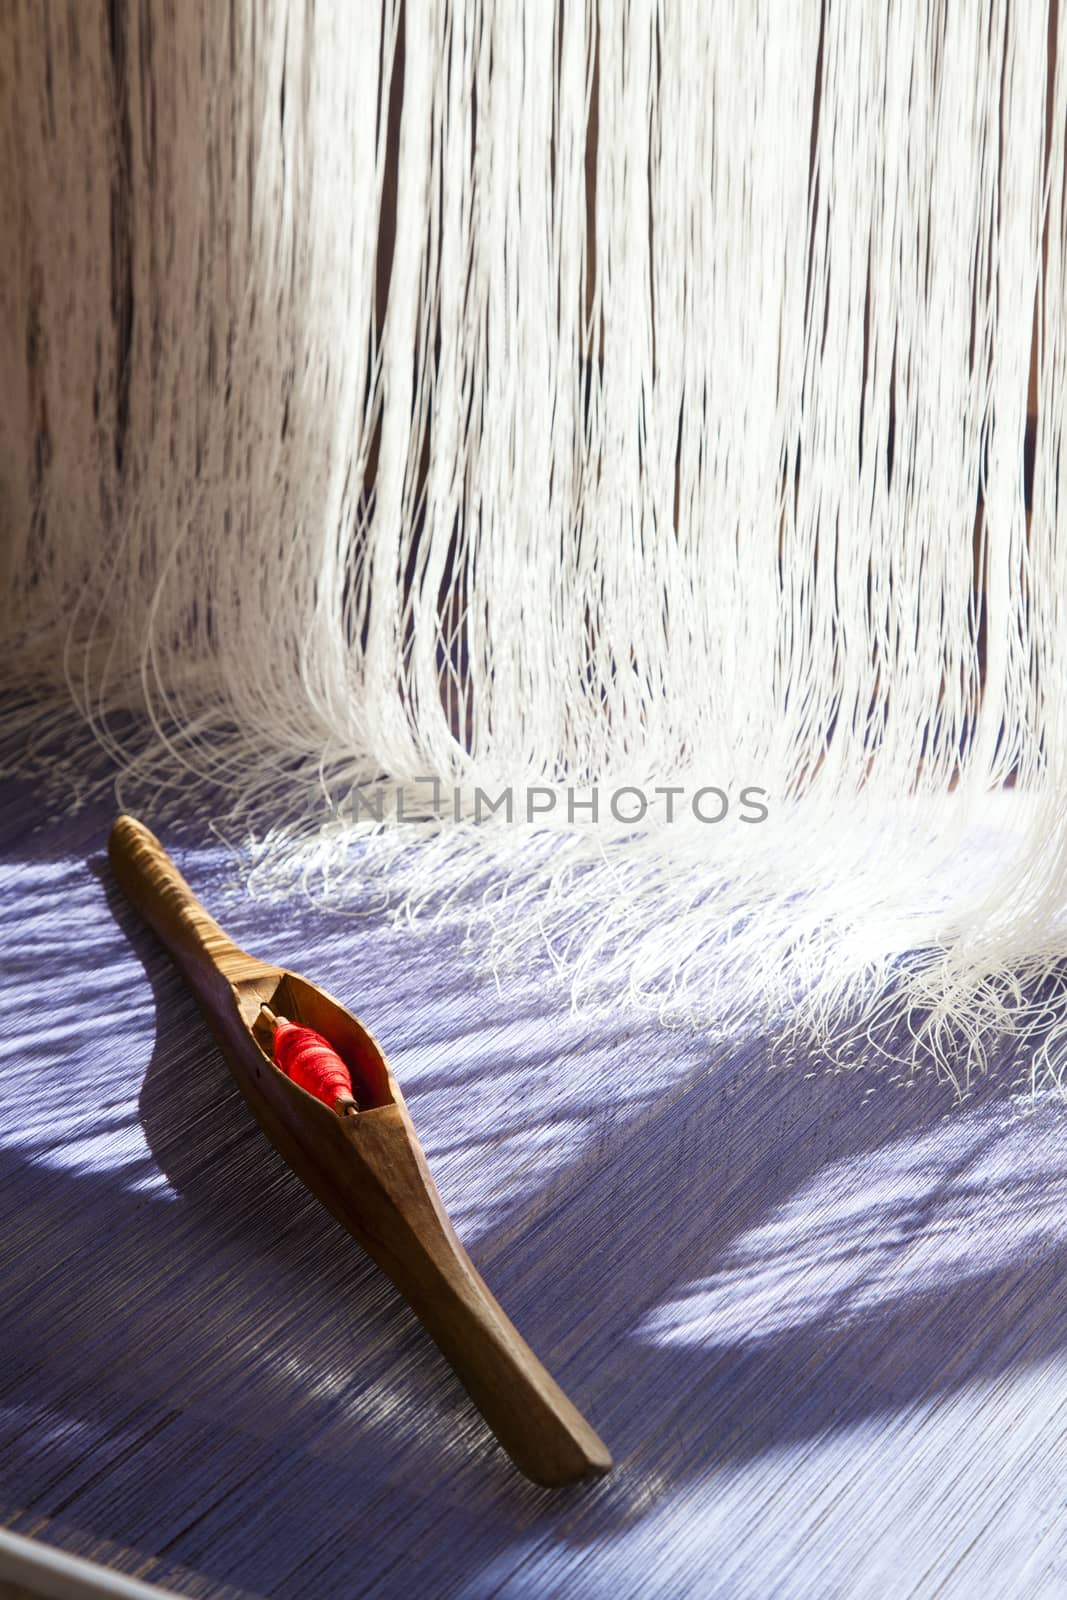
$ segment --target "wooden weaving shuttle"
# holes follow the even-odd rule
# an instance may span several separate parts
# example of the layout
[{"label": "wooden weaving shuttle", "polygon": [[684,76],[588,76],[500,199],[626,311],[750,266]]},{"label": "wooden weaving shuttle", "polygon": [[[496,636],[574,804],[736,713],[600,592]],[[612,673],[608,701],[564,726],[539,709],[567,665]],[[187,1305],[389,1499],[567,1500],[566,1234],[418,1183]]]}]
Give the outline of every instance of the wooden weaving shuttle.
[{"label": "wooden weaving shuttle", "polygon": [[[296,1174],[388,1275],[448,1360],[499,1441],[521,1471],[538,1484],[556,1486],[610,1470],[611,1458],[603,1443],[530,1350],[480,1278],[448,1220],[399,1089],[376,1042],[353,1014],[308,980],[242,952],[206,912],[154,835],[135,819],[121,815],[112,828],[108,847],[112,869],[125,895],[159,937],[191,986],[240,1090],[264,1133]],[[271,1027],[260,1015],[263,1005],[320,1033],[348,1063],[360,1111],[343,1117],[293,1082],[271,1059]]]}]

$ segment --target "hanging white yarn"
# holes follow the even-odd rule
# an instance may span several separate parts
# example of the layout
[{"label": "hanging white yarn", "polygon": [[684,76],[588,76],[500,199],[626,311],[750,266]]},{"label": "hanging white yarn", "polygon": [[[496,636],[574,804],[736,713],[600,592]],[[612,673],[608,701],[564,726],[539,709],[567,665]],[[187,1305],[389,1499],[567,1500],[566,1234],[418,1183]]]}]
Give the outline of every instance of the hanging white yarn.
[{"label": "hanging white yarn", "polygon": [[[302,11],[279,3],[83,6],[48,12],[23,0],[0,19],[0,337],[8,389],[0,417],[0,499],[8,596],[4,675],[39,730],[68,693],[157,817],[177,795],[230,793],[232,824],[259,838],[257,884],[301,877],[327,905],[360,904],[371,877],[410,909],[446,906],[480,874],[498,957],[543,938],[586,1003],[635,998],[698,1024],[797,1001],[805,1024],[864,1037],[909,1015],[917,1044],[962,1083],[1005,1027],[1035,1040],[1034,1083],[1060,1076],[1067,888],[1066,543],[1056,536],[1064,469],[1066,43],[1041,6],[827,0],[609,0],[554,7],[531,0],[359,0]],[[399,787],[425,804],[431,778],[441,782],[439,816],[420,827],[376,825],[357,794]],[[535,786],[557,795],[553,811],[531,822],[474,821],[475,797]],[[1037,416],[1030,515],[1022,476],[1036,305]],[[613,818],[607,798],[626,785],[650,800],[640,823]],[[711,786],[728,792],[727,818],[701,822],[690,797]],[[766,821],[746,825],[740,791],[765,790]]]}]

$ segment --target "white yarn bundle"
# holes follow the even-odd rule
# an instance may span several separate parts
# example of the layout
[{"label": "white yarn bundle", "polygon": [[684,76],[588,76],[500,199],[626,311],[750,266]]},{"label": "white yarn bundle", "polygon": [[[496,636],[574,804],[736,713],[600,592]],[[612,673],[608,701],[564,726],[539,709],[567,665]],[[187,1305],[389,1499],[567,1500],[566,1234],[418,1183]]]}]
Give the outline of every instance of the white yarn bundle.
[{"label": "white yarn bundle", "polygon": [[[256,833],[262,882],[296,872],[327,905],[363,902],[370,875],[407,907],[443,906],[478,873],[498,955],[543,937],[587,1003],[632,997],[704,1026],[796,1003],[805,1022],[874,1043],[898,1021],[961,1085],[1005,1028],[1024,1039],[1033,1085],[1060,1080],[1067,945],[1067,542],[1056,535],[1064,492],[1066,31],[1037,3],[778,0],[353,0],[304,9],[263,0],[42,8],[22,0],[0,18],[0,337],[6,381],[0,428],[7,683],[38,720],[72,697],[155,818],[192,787],[231,796],[231,826]],[[426,796],[440,782],[436,816],[420,826],[376,820],[357,790]],[[475,792],[543,792],[530,820],[474,820]],[[1037,415],[1029,512],[1023,468],[1032,365]],[[763,791],[760,824],[744,822],[744,789]]]}]

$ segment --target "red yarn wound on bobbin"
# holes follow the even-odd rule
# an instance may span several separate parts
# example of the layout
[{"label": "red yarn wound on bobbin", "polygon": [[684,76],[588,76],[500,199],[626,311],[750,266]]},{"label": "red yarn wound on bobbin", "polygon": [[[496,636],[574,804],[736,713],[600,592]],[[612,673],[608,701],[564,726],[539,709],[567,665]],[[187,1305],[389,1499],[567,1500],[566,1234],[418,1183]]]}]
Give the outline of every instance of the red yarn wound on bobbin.
[{"label": "red yarn wound on bobbin", "polygon": [[332,1109],[336,1109],[339,1097],[351,1098],[353,1094],[350,1072],[343,1060],[321,1035],[306,1027],[278,1017],[274,1031],[274,1052],[277,1063],[292,1080]]}]

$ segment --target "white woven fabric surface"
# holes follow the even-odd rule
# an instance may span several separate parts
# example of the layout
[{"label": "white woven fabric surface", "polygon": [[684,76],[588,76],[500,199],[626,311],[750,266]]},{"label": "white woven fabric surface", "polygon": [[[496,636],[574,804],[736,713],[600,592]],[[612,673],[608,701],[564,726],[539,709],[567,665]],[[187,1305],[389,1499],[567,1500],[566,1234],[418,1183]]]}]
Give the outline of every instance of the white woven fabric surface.
[{"label": "white woven fabric surface", "polygon": [[0,1516],[9,1526],[193,1595],[655,1597],[1019,1600],[1067,1594],[1064,1427],[1067,1416],[1067,1221],[1063,1108],[1022,1109],[996,1077],[958,1110],[936,1085],[895,1086],[873,1073],[768,1073],[759,1037],[702,1041],[629,1016],[576,1019],[546,971],[484,979],[456,929],[394,930],[381,914],[344,922],[304,904],[267,908],[242,899],[218,850],[176,852],[193,885],[241,943],[314,976],[360,1013],[387,1049],[459,1232],[510,1314],[616,1453],[615,1473],[596,1486],[552,1495],[523,1483],[393,1290],[282,1166],[253,1125],[178,976],[108,882],[105,809],[47,825],[30,790],[8,785],[3,813],[0,1306]]}]

